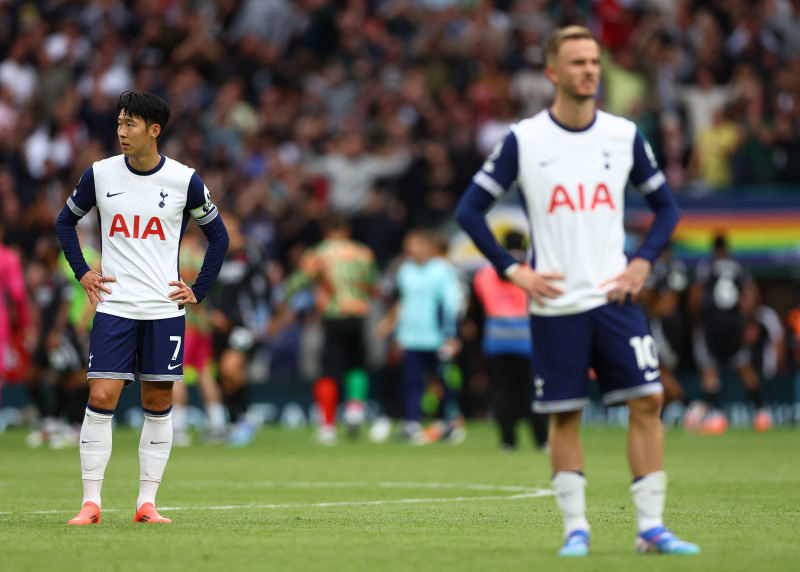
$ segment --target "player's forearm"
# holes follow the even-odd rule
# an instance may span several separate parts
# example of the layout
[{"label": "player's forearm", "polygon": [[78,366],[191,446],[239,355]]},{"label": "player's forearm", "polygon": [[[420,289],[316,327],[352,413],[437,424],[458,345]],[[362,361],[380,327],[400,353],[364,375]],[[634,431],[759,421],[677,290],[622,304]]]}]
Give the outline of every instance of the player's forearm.
[{"label": "player's forearm", "polygon": [[209,245],[198,277],[191,289],[194,293],[198,304],[206,297],[218,275],[222,266],[229,243],[228,234],[221,217],[217,216],[213,221],[200,226],[208,240]]},{"label": "player's forearm", "polygon": [[62,249],[69,264],[74,273],[79,282],[90,269],[82,253],[76,227],[79,217],[73,213],[68,206],[64,206],[56,222],[56,230]]},{"label": "player's forearm", "polygon": [[476,184],[472,182],[460,200],[456,213],[457,221],[472,239],[476,246],[493,265],[501,275],[505,275],[505,271],[517,263],[515,259],[498,244],[486,221],[485,213],[494,202],[494,197]]},{"label": "player's forearm", "polygon": [[666,247],[680,217],[678,204],[668,186],[664,184],[657,190],[644,196],[655,215],[654,220],[644,242],[634,254],[633,258],[643,258],[653,264],[658,258]]}]

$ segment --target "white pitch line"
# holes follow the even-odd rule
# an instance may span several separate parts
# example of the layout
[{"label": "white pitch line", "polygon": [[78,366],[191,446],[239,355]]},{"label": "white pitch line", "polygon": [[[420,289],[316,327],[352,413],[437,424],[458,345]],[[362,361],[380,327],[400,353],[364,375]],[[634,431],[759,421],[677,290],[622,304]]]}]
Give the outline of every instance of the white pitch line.
[{"label": "white pitch line", "polygon": [[[516,500],[552,496],[554,492],[548,489],[537,489],[531,492],[508,496],[461,497],[449,498],[399,499],[389,500],[328,502],[305,504],[271,504],[257,505],[253,504],[200,507],[160,507],[159,511],[196,510],[222,510],[245,509],[265,509],[298,508],[333,507],[344,506],[362,506],[396,504],[437,503],[497,500]],[[28,511],[21,514],[50,514],[75,512],[72,510],[52,510],[48,511]],[[129,509],[103,509],[103,512],[118,512]],[[2,512],[1,514],[16,514],[12,512]]]},{"label": "white pitch line", "polygon": [[356,482],[291,482],[257,481],[247,483],[224,481],[171,481],[164,484],[171,488],[202,488],[206,487],[213,488],[246,488],[250,487],[283,488],[365,488],[373,487],[384,488],[448,489],[519,492],[535,492],[542,489],[531,487],[460,483],[422,483],[400,482],[380,482],[376,483]]}]

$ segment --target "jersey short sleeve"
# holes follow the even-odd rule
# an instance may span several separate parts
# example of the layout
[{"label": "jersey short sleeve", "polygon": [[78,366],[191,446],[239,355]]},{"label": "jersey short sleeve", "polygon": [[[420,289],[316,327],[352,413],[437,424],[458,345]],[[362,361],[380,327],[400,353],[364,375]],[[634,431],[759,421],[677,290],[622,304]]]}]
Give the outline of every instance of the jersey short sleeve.
[{"label": "jersey short sleeve", "polygon": [[190,180],[187,194],[186,209],[199,225],[204,225],[214,220],[218,215],[218,209],[212,202],[210,198],[210,192],[195,171]]},{"label": "jersey short sleeve", "polygon": [[518,176],[518,146],[516,136],[512,130],[502,141],[497,144],[480,169],[473,178],[473,182],[485,190],[495,198],[499,198],[502,194],[510,189],[516,181]]},{"label": "jersey short sleeve", "polygon": [[646,195],[657,190],[666,182],[666,178],[659,168],[651,147],[641,133],[637,129],[633,144],[633,166],[631,170],[630,179],[634,186],[642,195]]},{"label": "jersey short sleeve", "polygon": [[93,168],[90,166],[83,174],[72,194],[67,200],[67,204],[70,210],[77,216],[81,218],[87,214],[96,205],[95,182]]}]

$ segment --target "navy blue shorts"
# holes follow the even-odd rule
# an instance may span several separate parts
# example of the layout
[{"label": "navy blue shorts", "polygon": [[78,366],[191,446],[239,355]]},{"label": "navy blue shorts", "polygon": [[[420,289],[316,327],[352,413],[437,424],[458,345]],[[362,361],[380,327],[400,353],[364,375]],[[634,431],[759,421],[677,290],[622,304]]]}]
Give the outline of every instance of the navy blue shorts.
[{"label": "navy blue shorts", "polygon": [[132,385],[138,371],[141,381],[183,381],[183,360],[185,325],[185,316],[179,316],[158,320],[134,320],[97,312],[94,319],[90,339],[88,378],[115,379],[125,380],[124,386]]},{"label": "navy blue shorts", "polygon": [[657,351],[644,314],[638,306],[628,303],[620,307],[617,303],[611,303],[582,313],[562,316],[531,316],[534,380],[534,412],[549,413],[578,411],[588,404],[589,370],[594,368],[605,406],[619,404],[635,398],[661,393],[662,389]]}]

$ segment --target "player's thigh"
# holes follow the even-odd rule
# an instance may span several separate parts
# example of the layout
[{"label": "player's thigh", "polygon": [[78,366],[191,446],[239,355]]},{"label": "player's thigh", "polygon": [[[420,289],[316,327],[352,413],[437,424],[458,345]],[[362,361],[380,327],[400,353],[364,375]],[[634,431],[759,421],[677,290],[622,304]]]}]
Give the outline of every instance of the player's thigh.
[{"label": "player's thigh", "polygon": [[593,353],[592,358],[592,366],[597,374],[604,405],[615,405],[637,398],[662,393],[662,389],[656,344],[650,333],[647,321],[639,306],[634,304],[626,304],[622,306],[612,303],[592,310]]},{"label": "player's thigh", "polygon": [[135,378],[136,362],[140,321],[97,312],[94,317],[90,340],[87,379],[101,379],[124,380],[124,387],[132,384]]},{"label": "player's thigh", "polygon": [[323,360],[323,375],[334,378],[339,383],[341,383],[348,368],[348,356],[349,352],[348,343],[348,339],[345,333],[346,331],[343,320],[323,320],[324,335]]},{"label": "player's thigh", "polygon": [[432,356],[435,357],[435,352],[406,350],[403,357],[402,370],[402,375],[403,385],[407,388],[420,388],[424,387],[426,376],[430,372],[432,361]]},{"label": "player's thigh", "polygon": [[138,360],[140,377],[141,381],[164,382],[182,382],[185,341],[185,316],[177,316],[158,320],[150,320],[142,322],[139,333]]},{"label": "player's thigh", "polygon": [[347,359],[346,370],[357,369],[364,369],[366,362],[366,352],[364,336],[364,321],[360,319],[347,320],[349,322],[345,336],[346,340]]},{"label": "player's thigh", "polygon": [[588,402],[588,371],[590,367],[592,347],[591,338],[590,317],[588,311],[578,314],[559,316],[531,316],[531,328],[533,349],[532,364],[534,375],[534,410],[539,413],[555,413],[581,410]]}]

